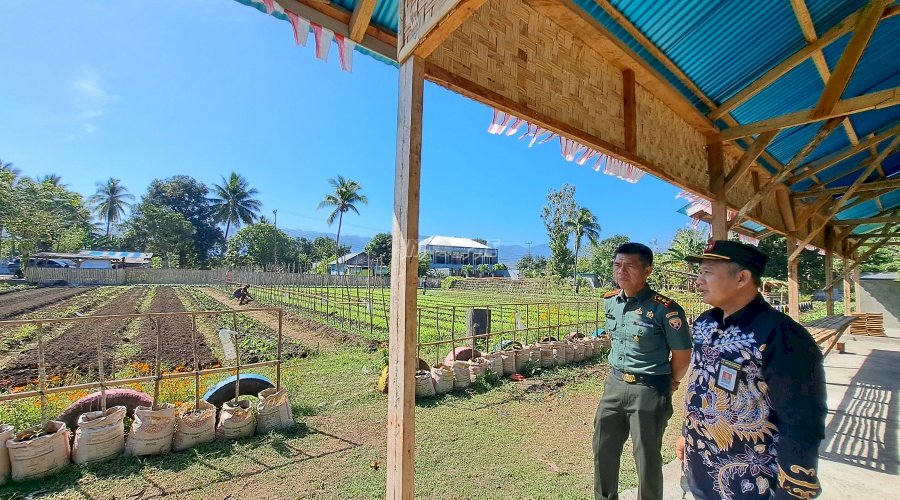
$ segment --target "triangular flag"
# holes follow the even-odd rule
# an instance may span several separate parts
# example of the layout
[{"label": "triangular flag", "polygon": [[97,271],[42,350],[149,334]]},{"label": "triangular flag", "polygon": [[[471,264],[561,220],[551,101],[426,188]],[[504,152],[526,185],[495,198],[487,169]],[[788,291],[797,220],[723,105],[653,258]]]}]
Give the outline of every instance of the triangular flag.
[{"label": "triangular flag", "polygon": [[271,15],[275,10],[275,5],[274,0],[261,0],[264,5],[265,5],[267,12],[267,13]]},{"label": "triangular flag", "polygon": [[328,54],[334,34],[332,31],[317,24],[312,23],[313,30],[315,35],[316,43],[316,57],[327,62]]},{"label": "triangular flag", "polygon": [[339,34],[335,34],[335,39],[337,42],[339,50],[340,63],[343,70],[348,72],[352,72],[352,68],[353,52],[356,44],[353,40],[347,39],[343,36]]},{"label": "triangular flag", "polygon": [[310,22],[294,13],[289,11],[285,11],[288,17],[293,29],[294,38],[297,45],[304,46],[306,45],[310,27]]}]

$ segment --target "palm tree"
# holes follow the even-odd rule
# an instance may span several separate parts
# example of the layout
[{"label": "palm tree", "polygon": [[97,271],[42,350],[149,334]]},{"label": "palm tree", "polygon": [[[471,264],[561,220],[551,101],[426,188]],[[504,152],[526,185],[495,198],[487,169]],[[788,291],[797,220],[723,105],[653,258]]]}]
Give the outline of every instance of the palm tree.
[{"label": "palm tree", "polygon": [[257,212],[261,210],[262,203],[252,197],[259,192],[254,188],[249,188],[248,181],[242,176],[233,171],[227,181],[223,176],[222,184],[213,186],[214,193],[218,197],[209,199],[213,203],[214,215],[217,221],[226,223],[225,238],[227,238],[232,224],[237,228],[243,224],[252,224],[257,218]]},{"label": "palm tree", "polygon": [[62,178],[57,174],[48,174],[36,179],[40,183],[45,183],[49,182],[52,185],[56,187],[67,187],[68,185],[62,182]]},{"label": "palm tree", "polygon": [[97,192],[89,198],[88,202],[93,205],[93,209],[96,215],[102,220],[106,220],[106,237],[108,238],[110,233],[111,224],[120,221],[124,215],[125,209],[132,204],[125,200],[133,200],[134,196],[121,184],[121,180],[113,178],[109,178],[106,182],[97,182]]},{"label": "palm tree", "polygon": [[[367,197],[358,193],[362,188],[358,182],[350,179],[346,179],[339,174],[336,179],[328,179],[329,182],[335,190],[333,194],[329,194],[318,204],[318,210],[327,207],[333,207],[333,211],[329,215],[326,220],[329,227],[337,216],[339,222],[336,241],[336,254],[340,254],[340,235],[341,231],[343,214],[351,210],[358,214],[360,213],[355,205],[357,203],[367,204]],[[341,274],[339,260],[341,255],[336,255],[338,270],[338,274]]]},{"label": "palm tree", "polygon": [[575,292],[578,293],[579,289],[579,285],[577,277],[577,260],[580,248],[582,236],[587,236],[589,241],[593,244],[597,245],[601,228],[597,220],[597,216],[585,207],[578,208],[573,217],[566,222],[567,229],[575,235],[575,246],[573,270],[573,278],[575,285]]}]

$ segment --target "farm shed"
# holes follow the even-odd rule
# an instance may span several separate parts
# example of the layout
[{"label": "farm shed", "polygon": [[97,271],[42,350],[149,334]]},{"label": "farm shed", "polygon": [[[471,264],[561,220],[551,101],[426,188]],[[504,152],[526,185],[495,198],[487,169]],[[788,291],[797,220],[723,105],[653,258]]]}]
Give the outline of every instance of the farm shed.
[{"label": "farm shed", "polygon": [[[900,39],[900,7],[889,1],[762,0],[757,2],[692,2],[597,0],[319,0],[237,0],[292,22],[297,42],[306,40],[311,24],[319,47],[337,40],[344,64],[354,49],[399,66],[399,97],[393,247],[387,497],[413,498],[415,326],[418,223],[424,81],[429,80],[494,108],[497,128],[558,141],[565,158],[594,165],[633,181],[646,171],[706,201],[714,238],[725,238],[731,228],[755,240],[776,232],[788,236],[790,314],[798,316],[797,256],[807,247],[825,252],[827,290],[843,280],[848,311],[851,280],[858,279],[859,265],[882,246],[896,244],[900,187],[900,135],[900,61],[895,40]],[[843,273],[836,277],[832,271],[833,258],[844,259]],[[828,313],[833,314],[833,299],[827,294]]]}]

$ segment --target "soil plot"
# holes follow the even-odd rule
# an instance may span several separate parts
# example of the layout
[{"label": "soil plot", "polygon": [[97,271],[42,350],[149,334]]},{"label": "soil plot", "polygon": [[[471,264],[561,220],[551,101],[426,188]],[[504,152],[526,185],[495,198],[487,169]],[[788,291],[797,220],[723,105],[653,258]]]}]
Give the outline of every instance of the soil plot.
[{"label": "soil plot", "polygon": [[[193,350],[191,344],[192,321],[189,315],[159,317],[158,321],[160,333],[160,363],[163,368],[169,370],[180,367],[193,369]],[[154,365],[156,352],[156,334],[153,320],[145,321],[137,338],[139,350],[133,361]],[[169,287],[158,287],[151,303],[149,312],[183,312],[185,308],[173,289]],[[196,337],[197,343],[197,354],[200,367],[205,368],[217,364],[217,360],[202,335],[198,330]]]},{"label": "soil plot", "polygon": [[93,289],[92,287],[67,288],[40,288],[5,294],[0,299],[0,320],[16,319],[17,316],[25,314],[55,303],[64,301]]}]

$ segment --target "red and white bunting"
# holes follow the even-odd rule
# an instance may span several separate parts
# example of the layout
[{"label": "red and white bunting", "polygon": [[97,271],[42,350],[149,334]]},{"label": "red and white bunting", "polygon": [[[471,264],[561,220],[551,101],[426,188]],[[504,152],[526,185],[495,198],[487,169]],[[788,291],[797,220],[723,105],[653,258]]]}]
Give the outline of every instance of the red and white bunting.
[{"label": "red and white bunting", "polygon": [[306,46],[310,29],[314,33],[316,44],[316,57],[327,62],[328,54],[333,39],[338,46],[340,63],[343,70],[352,73],[353,52],[357,46],[355,42],[345,37],[306,19],[293,12],[286,10],[275,0],[251,0],[263,6],[268,14],[278,16],[283,15],[289,20],[292,28],[295,43],[300,46]]},{"label": "red and white bunting", "polygon": [[307,41],[310,28],[310,21],[307,20],[290,11],[286,11],[286,13],[292,26],[295,43],[301,46],[305,46]]},{"label": "red and white bunting", "polygon": [[312,24],[316,42],[316,57],[326,62],[327,62],[328,55],[334,35],[333,31],[314,23]]},{"label": "red and white bunting", "polygon": [[265,5],[267,13],[271,16],[275,11],[275,1],[273,0],[261,0],[261,2]]},{"label": "red and white bunting", "polygon": [[334,35],[338,46],[340,63],[343,70],[348,72],[352,72],[352,63],[353,53],[356,43],[352,40],[346,38],[338,33]]}]

